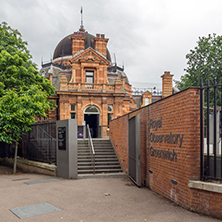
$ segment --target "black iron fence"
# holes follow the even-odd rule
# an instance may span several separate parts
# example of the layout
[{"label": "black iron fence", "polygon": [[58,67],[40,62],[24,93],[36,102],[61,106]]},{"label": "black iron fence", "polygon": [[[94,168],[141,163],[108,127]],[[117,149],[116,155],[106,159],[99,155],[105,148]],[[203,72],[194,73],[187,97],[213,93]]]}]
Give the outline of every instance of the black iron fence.
[{"label": "black iron fence", "polygon": [[[22,148],[22,153],[20,156],[27,159],[43,162],[56,164],[56,121],[52,121],[54,122],[47,122],[35,123],[31,126],[31,130],[24,136],[20,144]],[[81,139],[89,138],[88,131],[87,132],[86,127],[85,125],[83,126],[78,126],[78,138]],[[108,125],[103,125],[105,126],[99,126],[97,130],[98,131],[96,135],[94,135],[98,138],[102,138],[103,136],[103,129],[107,131]]]},{"label": "black iron fence", "polygon": [[31,130],[24,137],[22,143],[23,157],[32,160],[44,162],[49,163],[55,163],[56,165],[56,121],[52,121],[54,122],[47,122],[35,123],[31,126]]},{"label": "black iron fence", "polygon": [[221,129],[222,123],[221,107],[222,101],[222,84],[217,84],[215,79],[214,81],[214,85],[209,86],[209,80],[207,86],[203,86],[202,80],[201,79],[200,92],[200,131],[201,129],[200,136],[201,136],[200,141],[201,150],[200,163],[200,172],[201,180],[205,180],[209,179],[216,180],[222,180],[222,160],[221,156],[222,152],[222,143],[221,141],[222,137],[222,133]]}]

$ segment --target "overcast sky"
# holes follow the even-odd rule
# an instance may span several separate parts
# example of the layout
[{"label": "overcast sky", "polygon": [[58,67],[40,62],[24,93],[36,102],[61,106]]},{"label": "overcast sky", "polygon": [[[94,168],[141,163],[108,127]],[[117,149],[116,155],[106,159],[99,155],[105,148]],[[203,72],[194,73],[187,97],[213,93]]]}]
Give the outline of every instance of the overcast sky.
[{"label": "overcast sky", "polygon": [[118,65],[125,65],[125,71],[133,85],[139,85],[135,82],[141,82],[140,87],[160,86],[161,80],[160,76],[166,71],[170,71],[174,75],[174,79],[179,80],[184,71],[187,62],[185,57],[188,52],[195,47],[199,37],[214,33],[222,35],[222,0],[188,0],[184,1],[172,0],[63,0],[0,0],[0,22],[5,21],[13,28],[18,30],[22,33],[23,39],[28,42],[28,48],[33,56],[33,60],[40,68],[42,56],[45,62],[50,60],[53,55],[54,49],[61,39],[79,29],[80,25],[80,13],[81,5],[83,9],[84,28],[91,34],[96,35],[97,33],[104,34],[109,38],[108,46],[112,59],[115,52]]}]

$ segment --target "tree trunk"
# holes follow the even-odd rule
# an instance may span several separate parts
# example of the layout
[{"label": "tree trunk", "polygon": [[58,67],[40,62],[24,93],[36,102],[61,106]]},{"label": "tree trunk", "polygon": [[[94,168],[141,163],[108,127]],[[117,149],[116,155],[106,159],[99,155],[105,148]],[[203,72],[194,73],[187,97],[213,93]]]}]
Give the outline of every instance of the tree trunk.
[{"label": "tree trunk", "polygon": [[18,142],[16,142],[15,150],[14,161],[13,173],[15,174],[16,172],[17,158]]}]

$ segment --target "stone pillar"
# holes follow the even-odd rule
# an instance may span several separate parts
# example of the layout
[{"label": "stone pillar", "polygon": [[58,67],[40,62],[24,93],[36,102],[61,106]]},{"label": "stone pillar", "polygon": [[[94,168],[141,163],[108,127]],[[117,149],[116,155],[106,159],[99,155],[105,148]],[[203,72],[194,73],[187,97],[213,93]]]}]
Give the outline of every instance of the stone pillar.
[{"label": "stone pillar", "polygon": [[102,120],[100,125],[103,125],[102,132],[103,138],[106,138],[107,136],[107,127],[105,127],[103,126],[108,125],[108,113],[107,115],[108,111],[108,107],[107,100],[104,96],[103,98],[102,105],[102,111],[101,120]]},{"label": "stone pillar", "polygon": [[70,81],[70,83],[75,83],[76,81],[76,69],[73,65],[72,70],[72,75]]},{"label": "stone pillar", "polygon": [[61,120],[56,122],[56,133],[57,165],[57,176],[60,177],[68,179],[75,178],[76,180],[78,175],[77,154],[77,119],[68,119],[66,120]]},{"label": "stone pillar", "polygon": [[81,66],[80,70],[81,68],[81,83],[85,83],[84,74],[84,67]]}]

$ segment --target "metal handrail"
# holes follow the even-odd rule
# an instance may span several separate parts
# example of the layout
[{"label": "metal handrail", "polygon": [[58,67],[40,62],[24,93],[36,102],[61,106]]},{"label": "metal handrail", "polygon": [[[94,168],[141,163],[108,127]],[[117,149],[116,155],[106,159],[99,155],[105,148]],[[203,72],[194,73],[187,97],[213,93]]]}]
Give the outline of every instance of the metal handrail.
[{"label": "metal handrail", "polygon": [[93,144],[91,135],[89,127],[89,126],[87,123],[88,136],[89,134],[88,139],[88,145],[90,149],[91,147],[90,151],[91,150],[92,157],[93,163],[92,161],[93,169],[93,174],[95,174],[95,150]]},{"label": "metal handrail", "polygon": [[37,126],[38,129],[39,127],[44,134],[45,134],[51,139],[55,141],[56,141],[56,138],[52,137],[47,131],[40,126]]}]

